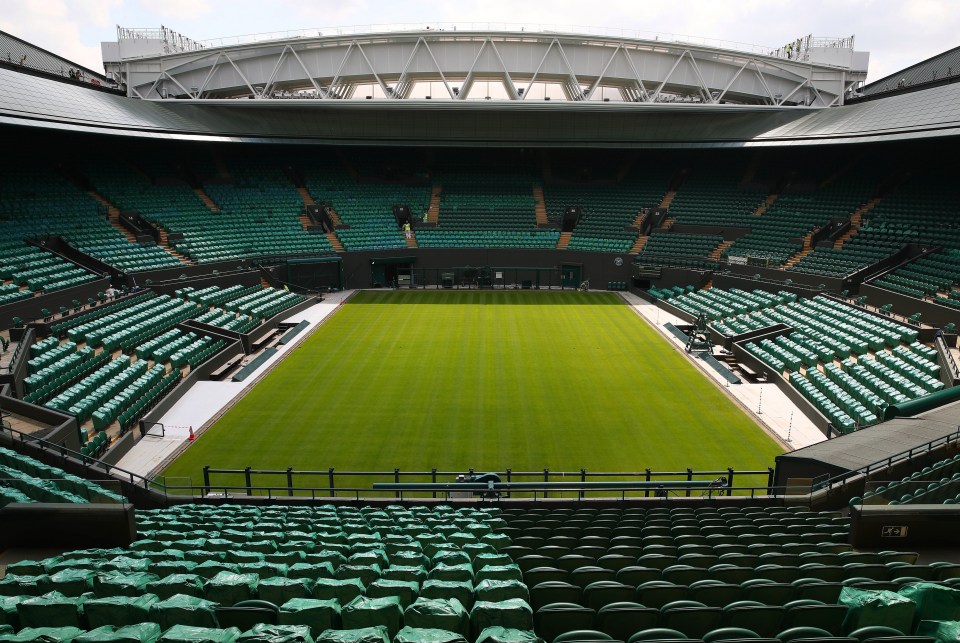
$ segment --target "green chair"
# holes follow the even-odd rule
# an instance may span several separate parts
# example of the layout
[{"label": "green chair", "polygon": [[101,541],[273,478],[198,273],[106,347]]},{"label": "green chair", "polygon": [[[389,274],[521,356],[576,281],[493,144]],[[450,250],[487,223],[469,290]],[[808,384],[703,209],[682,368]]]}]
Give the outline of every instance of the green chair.
[{"label": "green chair", "polygon": [[684,633],[673,629],[658,627],[639,631],[630,637],[627,643],[639,643],[643,641],[684,641],[689,639]]},{"label": "green chair", "polygon": [[754,631],[746,628],[734,627],[724,627],[709,631],[703,637],[703,643],[715,643],[719,641],[757,639],[761,637]]},{"label": "green chair", "polygon": [[568,643],[592,641],[609,641],[614,639],[604,632],[596,630],[572,630],[561,634],[554,638],[552,643]]},{"label": "green chair", "polygon": [[659,620],[659,610],[647,607],[635,602],[628,601],[606,604],[597,612],[596,627],[618,640],[625,641],[636,632],[656,626]]},{"label": "green chair", "polygon": [[810,627],[819,628],[830,632],[832,636],[840,636],[842,631],[842,625],[848,610],[845,605],[827,605],[811,600],[797,600],[785,605],[785,613],[782,628],[787,629],[799,627]]},{"label": "green chair", "polygon": [[614,581],[597,581],[586,586],[583,590],[583,603],[592,609],[598,611],[607,604],[633,601],[636,596],[635,587]]},{"label": "green chair", "polygon": [[682,632],[689,637],[700,639],[708,632],[719,627],[722,614],[721,609],[708,607],[695,601],[681,600],[664,605],[660,610],[660,626],[670,629],[674,629]]},{"label": "green chair", "polygon": [[765,605],[756,601],[738,601],[725,606],[722,611],[721,623],[723,627],[737,627],[751,629],[763,637],[772,637],[782,630],[781,626],[785,610],[782,606],[775,606]]},{"label": "green chair", "polygon": [[561,634],[578,630],[591,630],[595,627],[596,611],[574,603],[552,603],[539,608],[534,614],[534,628],[538,635],[547,641],[552,641]]},{"label": "green chair", "polygon": [[531,606],[535,611],[546,605],[554,603],[574,603],[579,604],[582,599],[582,591],[580,587],[563,581],[547,581],[538,584],[530,588]]}]

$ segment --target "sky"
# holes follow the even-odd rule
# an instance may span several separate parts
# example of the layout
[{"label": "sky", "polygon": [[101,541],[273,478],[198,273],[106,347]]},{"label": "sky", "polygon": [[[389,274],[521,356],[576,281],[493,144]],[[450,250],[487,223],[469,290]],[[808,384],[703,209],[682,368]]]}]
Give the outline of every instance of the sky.
[{"label": "sky", "polygon": [[960,1],[951,0],[547,0],[239,0],[0,0],[0,29],[96,71],[103,71],[99,42],[116,40],[116,27],[155,28],[163,25],[195,40],[274,32],[390,24],[417,26],[482,23],[572,26],[626,29],[641,32],[684,35],[700,39],[747,43],[774,49],[801,36],[836,37],[856,36],[855,50],[871,52],[868,82],[960,45]]}]

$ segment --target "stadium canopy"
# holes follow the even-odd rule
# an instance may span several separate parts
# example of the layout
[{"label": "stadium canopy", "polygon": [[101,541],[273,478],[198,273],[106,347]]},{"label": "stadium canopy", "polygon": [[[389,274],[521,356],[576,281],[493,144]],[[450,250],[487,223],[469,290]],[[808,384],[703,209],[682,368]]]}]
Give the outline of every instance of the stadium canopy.
[{"label": "stadium canopy", "polygon": [[688,148],[828,144],[960,135],[960,84],[953,84],[852,105],[822,108],[703,104],[609,103],[590,101],[475,101],[225,100],[146,100],[134,99],[0,66],[0,123],[107,134],[199,140],[242,141],[322,144],[580,147]]},{"label": "stadium canopy", "polygon": [[146,99],[184,98],[197,99],[241,98],[262,99],[311,98],[321,100],[363,99],[506,100],[519,101],[545,100],[715,104],[831,106],[842,104],[846,94],[865,80],[869,53],[853,51],[854,38],[801,38],[778,49],[742,45],[738,48],[656,37],[643,38],[520,28],[502,31],[484,29],[400,28],[366,33],[298,32],[294,34],[252,36],[229,42],[198,43],[168,29],[117,29],[117,41],[101,43],[105,70],[134,97]]}]

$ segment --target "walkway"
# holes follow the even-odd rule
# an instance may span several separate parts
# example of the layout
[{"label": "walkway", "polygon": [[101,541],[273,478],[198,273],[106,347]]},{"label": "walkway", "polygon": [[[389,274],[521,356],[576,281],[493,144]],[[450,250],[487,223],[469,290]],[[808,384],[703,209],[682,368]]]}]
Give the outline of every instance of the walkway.
[{"label": "walkway", "polygon": [[[801,448],[823,441],[826,437],[789,399],[774,383],[755,384],[751,383],[730,384],[715,370],[699,359],[690,359],[698,368],[721,387],[751,416],[790,450]],[[689,323],[630,293],[620,293],[627,302],[649,323],[655,328],[678,350],[686,355],[684,344],[663,326],[668,323],[683,324]]]}]

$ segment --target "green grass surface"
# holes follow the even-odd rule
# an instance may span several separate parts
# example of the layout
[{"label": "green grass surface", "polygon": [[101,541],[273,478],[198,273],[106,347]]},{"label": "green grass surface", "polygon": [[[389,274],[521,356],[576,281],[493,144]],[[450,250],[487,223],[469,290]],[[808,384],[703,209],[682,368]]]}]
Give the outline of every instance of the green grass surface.
[{"label": "green grass surface", "polygon": [[[166,470],[167,476],[189,476],[199,484],[202,467],[317,470],[392,471],[395,467],[405,470],[485,470],[624,471],[734,468],[759,469],[768,467],[783,449],[618,297],[610,293],[473,291],[399,292],[359,292],[240,401]],[[314,485],[326,486],[325,476]]]}]

